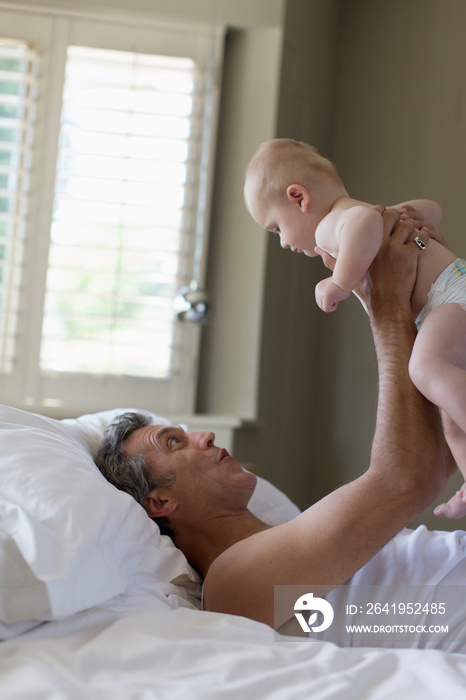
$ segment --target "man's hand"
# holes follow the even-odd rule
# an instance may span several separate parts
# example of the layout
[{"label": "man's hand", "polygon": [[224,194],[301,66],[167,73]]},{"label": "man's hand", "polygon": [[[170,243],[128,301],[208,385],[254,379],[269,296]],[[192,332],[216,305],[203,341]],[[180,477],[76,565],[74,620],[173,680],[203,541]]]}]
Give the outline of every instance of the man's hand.
[{"label": "man's hand", "polygon": [[422,253],[413,239],[418,236],[426,244],[430,236],[428,229],[423,228],[419,231],[414,220],[401,221],[399,211],[392,209],[385,209],[381,212],[384,226],[382,244],[378,254],[361,283],[355,291],[357,295],[369,311],[374,304],[387,303],[393,311],[398,304],[404,307],[409,305],[415,283],[417,272],[418,256]]},{"label": "man's hand", "polygon": [[435,228],[430,222],[424,220],[421,214],[415,210],[412,206],[406,205],[400,209],[400,220],[405,221],[410,219],[416,221],[416,226],[420,231],[423,227],[427,229],[431,238],[439,243],[448,249],[450,249],[445,239]]},{"label": "man's hand", "polygon": [[335,283],[331,277],[322,280],[318,283],[315,290],[316,300],[319,307],[325,312],[332,312],[338,307],[338,303],[346,298],[350,295],[351,291],[344,290]]}]

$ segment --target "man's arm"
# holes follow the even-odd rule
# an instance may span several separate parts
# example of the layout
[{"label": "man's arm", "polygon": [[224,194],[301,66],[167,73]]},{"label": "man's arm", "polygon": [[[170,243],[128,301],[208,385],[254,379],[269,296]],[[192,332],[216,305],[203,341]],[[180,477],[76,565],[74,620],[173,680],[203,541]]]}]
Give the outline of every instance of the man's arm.
[{"label": "man's arm", "polygon": [[325,585],[330,589],[344,582],[376,554],[382,547],[440,494],[445,486],[445,445],[438,411],[415,388],[409,378],[408,364],[415,333],[409,301],[414,283],[419,249],[415,243],[403,244],[414,228],[412,222],[402,222],[390,238],[389,234],[400,213],[386,212],[384,216],[384,241],[360,291],[365,298],[370,318],[378,364],[379,386],[376,428],[369,469],[356,480],[337,489],[290,522],[256,534],[233,545],[212,564],[205,581],[205,601],[207,609],[242,615],[273,625],[273,585]]}]

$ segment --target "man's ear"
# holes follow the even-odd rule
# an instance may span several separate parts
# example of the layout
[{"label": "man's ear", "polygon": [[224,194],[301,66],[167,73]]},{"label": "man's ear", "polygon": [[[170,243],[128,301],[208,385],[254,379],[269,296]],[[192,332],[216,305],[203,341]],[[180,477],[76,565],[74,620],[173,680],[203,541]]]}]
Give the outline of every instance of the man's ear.
[{"label": "man's ear", "polygon": [[300,209],[304,212],[306,212],[308,208],[310,200],[310,196],[309,192],[306,188],[301,185],[297,184],[292,184],[287,187],[287,196],[290,201],[296,204],[298,204]]},{"label": "man's ear", "polygon": [[142,504],[147,513],[150,518],[158,518],[167,516],[174,512],[177,506],[175,502],[168,496],[165,494],[163,489],[153,489],[148,495],[143,498]]}]

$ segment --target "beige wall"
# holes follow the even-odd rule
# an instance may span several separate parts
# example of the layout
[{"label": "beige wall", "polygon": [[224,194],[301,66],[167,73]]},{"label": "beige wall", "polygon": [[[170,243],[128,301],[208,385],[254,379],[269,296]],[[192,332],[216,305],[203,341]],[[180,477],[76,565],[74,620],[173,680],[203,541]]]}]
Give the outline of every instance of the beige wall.
[{"label": "beige wall", "polygon": [[248,28],[281,25],[284,11],[284,0],[125,0],[4,0],[3,4],[8,4],[13,8],[19,9],[22,5],[35,6],[43,8],[64,8],[78,12],[88,10],[114,16],[120,13],[137,13],[161,20],[185,22],[186,20],[210,24],[213,18],[217,21],[232,27]]}]

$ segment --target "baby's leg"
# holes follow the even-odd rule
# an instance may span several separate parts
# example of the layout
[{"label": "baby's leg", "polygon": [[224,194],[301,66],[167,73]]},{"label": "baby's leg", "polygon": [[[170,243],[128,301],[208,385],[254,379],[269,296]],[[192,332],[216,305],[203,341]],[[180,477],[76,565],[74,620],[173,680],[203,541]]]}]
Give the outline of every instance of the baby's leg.
[{"label": "baby's leg", "polygon": [[[457,465],[466,465],[466,434],[457,427],[449,417],[443,413],[442,416],[444,427],[445,436]],[[441,504],[435,508],[434,512],[437,516],[455,519],[462,517],[466,514],[466,483],[451,497],[448,502]],[[463,470],[463,477],[465,475]]]},{"label": "baby's leg", "polygon": [[457,304],[446,304],[432,310],[425,318],[416,339],[410,361],[409,370],[412,381],[425,397],[441,408],[462,431],[466,434],[466,312]]},{"label": "baby's leg", "polygon": [[[466,313],[458,304],[446,304],[435,309],[428,314],[422,325],[415,342],[409,368],[412,381],[427,398],[442,409],[446,439],[459,468],[466,480]],[[466,514],[466,505],[461,494],[457,493],[448,502],[435,509],[435,514],[453,518],[459,518]]]}]

